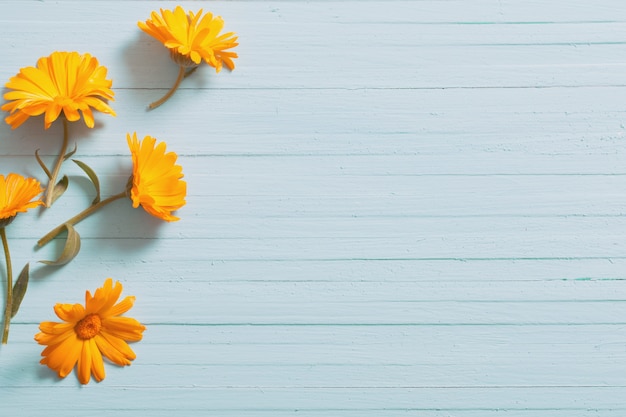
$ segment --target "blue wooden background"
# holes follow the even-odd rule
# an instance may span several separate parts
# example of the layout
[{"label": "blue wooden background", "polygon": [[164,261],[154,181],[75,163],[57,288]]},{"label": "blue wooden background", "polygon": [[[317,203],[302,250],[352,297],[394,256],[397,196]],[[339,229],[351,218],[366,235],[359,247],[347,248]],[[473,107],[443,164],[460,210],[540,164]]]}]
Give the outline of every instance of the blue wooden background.
[{"label": "blue wooden background", "polygon": [[[90,52],[109,68],[115,94],[116,118],[99,114],[93,131],[74,123],[69,132],[78,145],[77,156],[100,174],[104,195],[116,194],[126,182],[131,165],[125,134],[154,135],[179,154],[188,185],[188,204],[178,212],[181,222],[166,224],[121,200],[77,227],[83,238],[83,251],[73,263],[56,269],[33,263],[30,289],[14,322],[9,344],[0,348],[0,415],[5,416],[291,416],[563,417],[626,416],[626,4],[621,0],[276,1],[185,2],[129,1],[0,1],[0,81],[56,50]],[[133,345],[138,357],[129,368],[106,365],[106,380],[81,387],[73,374],[62,381],[38,363],[41,347],[32,340],[39,322],[54,319],[52,308],[55,302],[81,302],[87,289],[94,290],[108,277],[120,280],[137,301],[130,315],[147,324],[144,341]],[[241,37],[236,71],[217,73],[205,66],[184,82],[172,100],[150,113],[145,107],[168,89],[178,73],[163,47],[135,26],[153,10],[176,6],[214,11]],[[61,241],[37,251],[34,243],[45,231],[88,205],[94,195],[77,166],[64,165],[72,186],[52,209],[21,216],[7,229],[16,268],[57,254]],[[49,162],[61,144],[60,123],[45,131],[40,117],[15,130],[0,123],[0,171],[42,176],[32,155],[37,148]]]}]

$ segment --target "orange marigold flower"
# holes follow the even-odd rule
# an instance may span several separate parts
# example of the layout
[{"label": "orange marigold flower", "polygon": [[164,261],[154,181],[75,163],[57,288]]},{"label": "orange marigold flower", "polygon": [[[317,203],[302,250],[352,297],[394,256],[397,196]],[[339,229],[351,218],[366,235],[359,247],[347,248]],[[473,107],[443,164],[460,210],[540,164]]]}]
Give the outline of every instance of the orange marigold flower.
[{"label": "orange marigold flower", "polygon": [[11,173],[6,176],[0,175],[0,227],[5,226],[12,221],[15,216],[21,212],[25,212],[29,209],[34,208],[42,204],[42,200],[37,200],[33,201],[43,190],[38,180],[31,178],[26,178],[18,174]]},{"label": "orange marigold flower", "polygon": [[80,111],[84,118],[85,124],[90,128],[94,128],[94,120],[91,108],[107,114],[116,115],[111,107],[107,104],[107,100],[113,100],[112,81],[106,79],[107,68],[99,65],[98,60],[89,54],[80,55],[76,52],[53,52],[50,56],[39,58],[36,67],[23,67],[18,74],[10,79],[5,85],[10,91],[4,94],[4,99],[9,101],[0,108],[10,113],[5,120],[14,130],[30,117],[45,114],[43,126],[47,129],[56,120],[62,111],[68,121],[76,121],[80,119]]},{"label": "orange marigold flower", "polygon": [[133,133],[132,137],[128,133],[127,140],[132,155],[133,165],[133,172],[130,185],[130,196],[134,209],[141,205],[148,213],[167,221],[175,221],[180,220],[171,213],[185,205],[186,187],[186,182],[180,179],[183,178],[182,167],[176,164],[177,154],[173,152],[166,152],[166,144],[162,142],[156,144],[156,139],[150,136],[145,136],[141,143],[137,138],[137,134]]},{"label": "orange marigold flower", "polygon": [[209,12],[204,15],[201,8],[197,13],[191,12],[186,13],[181,6],[177,6],[173,11],[160,9],[160,15],[156,12],[151,12],[151,18],[143,22],[138,22],[138,26],[145,32],[157,39],[169,49],[175,62],[182,66],[191,67],[200,64],[202,59],[219,72],[224,64],[232,71],[235,66],[232,59],[239,57],[236,53],[227,50],[238,46],[237,37],[233,31],[219,35],[225,23],[220,16],[214,16]]},{"label": "orange marigold flower", "polygon": [[127,296],[120,302],[116,303],[122,291],[122,285],[117,281],[114,286],[112,279],[108,278],[102,287],[97,289],[93,296],[87,290],[84,307],[80,304],[55,304],[54,311],[63,322],[42,322],[38,328],[42,331],[34,337],[38,343],[47,347],[40,354],[44,357],[40,362],[57,372],[60,378],[67,376],[77,364],[77,373],[79,381],[83,384],[88,384],[91,374],[98,383],[105,378],[103,355],[112,362],[121,366],[130,365],[136,356],[127,343],[141,340],[145,327],[135,319],[121,316],[133,306],[135,297]]}]

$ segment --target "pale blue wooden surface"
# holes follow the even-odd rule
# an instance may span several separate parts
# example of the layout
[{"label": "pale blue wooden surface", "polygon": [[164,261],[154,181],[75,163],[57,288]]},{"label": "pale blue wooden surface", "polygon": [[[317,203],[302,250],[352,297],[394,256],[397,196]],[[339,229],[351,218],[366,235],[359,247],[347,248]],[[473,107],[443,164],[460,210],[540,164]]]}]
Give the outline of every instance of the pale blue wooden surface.
[{"label": "pale blue wooden surface", "polygon": [[[72,126],[71,136],[78,139],[78,157],[96,168],[107,195],[124,186],[131,165],[124,134],[155,135],[180,155],[190,192],[179,223],[164,224],[123,201],[79,225],[84,247],[75,262],[57,270],[36,266],[26,299],[12,326],[10,343],[0,349],[0,415],[163,416],[534,416],[626,416],[626,160],[626,5],[621,1],[353,1],[183,2],[184,7],[214,11],[241,37],[236,71],[216,74],[207,66],[188,79],[170,102],[149,114],[144,107],[163,94],[177,74],[164,49],[135,26],[153,10],[178,3],[147,1],[0,1],[0,81],[56,49],[90,52],[108,67],[116,95],[117,118],[97,114],[97,129]],[[55,302],[76,302],[111,276],[138,298],[131,315],[148,325],[143,342],[132,345],[138,356],[130,368],[106,367],[106,380],[81,387],[73,374],[63,381],[38,363],[41,347],[32,340],[39,322],[52,319]],[[68,192],[50,211],[20,216],[8,230],[16,265],[52,256],[57,248],[32,249],[38,236],[91,202],[89,185],[69,163],[64,169],[74,180]],[[36,147],[49,159],[60,144],[60,125],[45,131],[39,118],[14,131],[0,124],[0,170],[41,176],[32,156]]]}]

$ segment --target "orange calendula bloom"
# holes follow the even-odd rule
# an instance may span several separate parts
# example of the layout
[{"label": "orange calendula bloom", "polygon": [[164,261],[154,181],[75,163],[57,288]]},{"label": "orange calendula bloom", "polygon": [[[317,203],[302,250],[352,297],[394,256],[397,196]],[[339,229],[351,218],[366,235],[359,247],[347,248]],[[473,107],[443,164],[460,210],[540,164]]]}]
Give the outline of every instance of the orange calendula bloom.
[{"label": "orange calendula bloom", "polygon": [[18,174],[11,173],[6,176],[0,175],[0,223],[7,225],[19,212],[25,212],[29,209],[34,208],[42,204],[42,200],[32,200],[39,195],[43,190],[38,180],[31,178],[26,178]]},{"label": "orange calendula bloom", "polygon": [[[93,204],[87,208],[50,231],[37,242],[39,246],[45,245],[64,230],[69,230],[68,226],[73,226],[105,206],[119,199],[130,199],[134,209],[141,205],[149,214],[169,222],[180,220],[171,213],[186,205],[186,183],[183,179],[182,167],[176,164],[177,154],[173,152],[166,152],[166,146],[164,142],[156,143],[156,138],[146,135],[143,140],[139,141],[135,132],[131,135],[127,133],[127,139],[131,154],[133,164],[132,173],[123,191]],[[77,250],[72,257],[76,255]]]},{"label": "orange calendula bloom", "polygon": [[99,65],[98,60],[89,54],[80,55],[76,52],[53,52],[50,56],[40,58],[35,67],[23,67],[18,74],[10,79],[5,85],[10,91],[4,94],[4,99],[8,101],[0,108],[10,113],[5,120],[14,130],[30,117],[45,114],[43,126],[47,129],[57,119],[62,111],[68,121],[78,121],[82,112],[86,126],[90,128],[94,127],[92,108],[101,112],[115,116],[115,111],[107,104],[107,100],[113,100],[112,81],[106,79],[107,68]]},{"label": "orange calendula bloom", "polygon": [[232,71],[235,66],[232,59],[239,56],[235,53],[228,50],[238,45],[236,36],[234,32],[219,34],[225,24],[221,16],[214,16],[209,12],[204,15],[201,8],[197,13],[191,12],[186,13],[181,6],[177,6],[173,11],[160,9],[160,15],[156,12],[151,12],[151,18],[143,22],[138,22],[138,26],[145,32],[157,39],[169,49],[175,62],[182,66],[189,67],[197,66],[203,60],[219,72],[224,64]]},{"label": "orange calendula bloom", "polygon": [[43,360],[39,361],[54,370],[62,378],[68,375],[77,364],[78,380],[83,384],[88,384],[91,374],[98,383],[105,378],[103,355],[112,362],[121,366],[130,365],[136,356],[127,343],[141,340],[145,327],[135,319],[121,316],[133,306],[135,298],[127,295],[120,303],[116,303],[122,291],[122,285],[117,281],[114,286],[112,279],[108,278],[102,287],[97,289],[93,296],[87,290],[84,307],[80,304],[56,304],[54,308],[55,313],[63,322],[42,322],[39,327],[41,331],[34,337],[39,344],[48,346],[42,351]]},{"label": "orange calendula bloom", "polygon": [[13,288],[11,260],[5,228],[12,222],[18,213],[25,212],[30,209],[42,204],[41,200],[32,201],[36,197],[43,191],[38,180],[31,178],[26,178],[15,173],[11,173],[6,176],[0,175],[0,236],[5,255],[6,265],[6,273],[7,291],[5,300],[4,323],[2,334],[2,344],[6,344],[8,340],[10,321],[20,304],[22,295],[13,305]]},{"label": "orange calendula bloom", "polygon": [[185,205],[186,187],[186,182],[181,180],[183,178],[182,167],[176,164],[177,154],[173,152],[166,152],[166,144],[162,142],[156,144],[156,139],[146,135],[142,141],[137,140],[137,133],[128,134],[127,139],[132,156],[133,164],[133,172],[130,187],[130,196],[134,209],[141,205],[148,213],[167,221],[175,221],[180,220],[171,213]]}]

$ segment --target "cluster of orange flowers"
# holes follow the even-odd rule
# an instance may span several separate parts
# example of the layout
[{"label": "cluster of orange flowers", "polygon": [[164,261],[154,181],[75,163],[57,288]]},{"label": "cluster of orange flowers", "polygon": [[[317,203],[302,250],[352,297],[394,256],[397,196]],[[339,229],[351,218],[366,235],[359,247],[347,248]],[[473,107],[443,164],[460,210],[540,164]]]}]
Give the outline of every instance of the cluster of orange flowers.
[{"label": "cluster of orange flowers", "polygon": [[[4,249],[7,274],[7,293],[2,343],[7,343],[10,319],[15,315],[26,290],[28,279],[28,263],[14,284],[11,263],[5,229],[18,214],[39,206],[49,208],[67,187],[67,176],[57,182],[62,163],[74,152],[67,154],[68,124],[83,119],[87,127],[94,128],[93,110],[115,116],[109,102],[114,100],[111,80],[107,79],[107,69],[88,53],[55,52],[37,61],[36,66],[23,68],[4,85],[7,89],[1,109],[9,113],[5,120],[14,130],[31,117],[44,115],[44,128],[48,129],[60,117],[64,126],[63,146],[51,171],[36,154],[37,160],[48,178],[48,185],[45,190],[37,179],[24,177],[15,173],[0,176],[0,236]],[[35,341],[44,346],[41,363],[56,371],[60,378],[67,376],[76,366],[79,382],[87,384],[92,376],[99,382],[105,377],[103,357],[120,366],[128,365],[136,356],[127,343],[141,340],[145,327],[135,319],[122,316],[132,307],[135,297],[126,297],[118,303],[123,286],[109,278],[93,295],[87,290],[85,304],[56,304],[53,309],[61,322],[41,322]],[[126,135],[133,165],[126,188],[119,193],[101,201],[99,194],[99,184],[96,174],[84,163],[75,160],[96,186],[97,196],[91,206],[62,224],[40,239],[38,243],[41,247],[62,232],[67,232],[65,248],[57,261],[44,261],[49,265],[59,265],[69,262],[79,253],[80,239],[73,226],[112,201],[127,197],[135,208],[141,206],[150,214],[168,222],[180,220],[172,213],[185,205],[186,189],[181,166],[176,164],[177,153],[166,151],[166,144],[148,135],[140,141],[135,133]],[[219,72],[224,65],[230,70],[234,69],[233,59],[238,55],[230,50],[238,45],[234,32],[221,33],[224,23],[221,17],[201,11],[188,13],[179,5],[173,10],[162,10],[152,13],[150,19],[138,23],[139,28],[159,41],[169,50],[171,58],[179,67],[179,75],[174,85],[163,98],[148,106],[154,108],[164,103],[176,90],[181,81],[195,70],[203,61]]]}]

